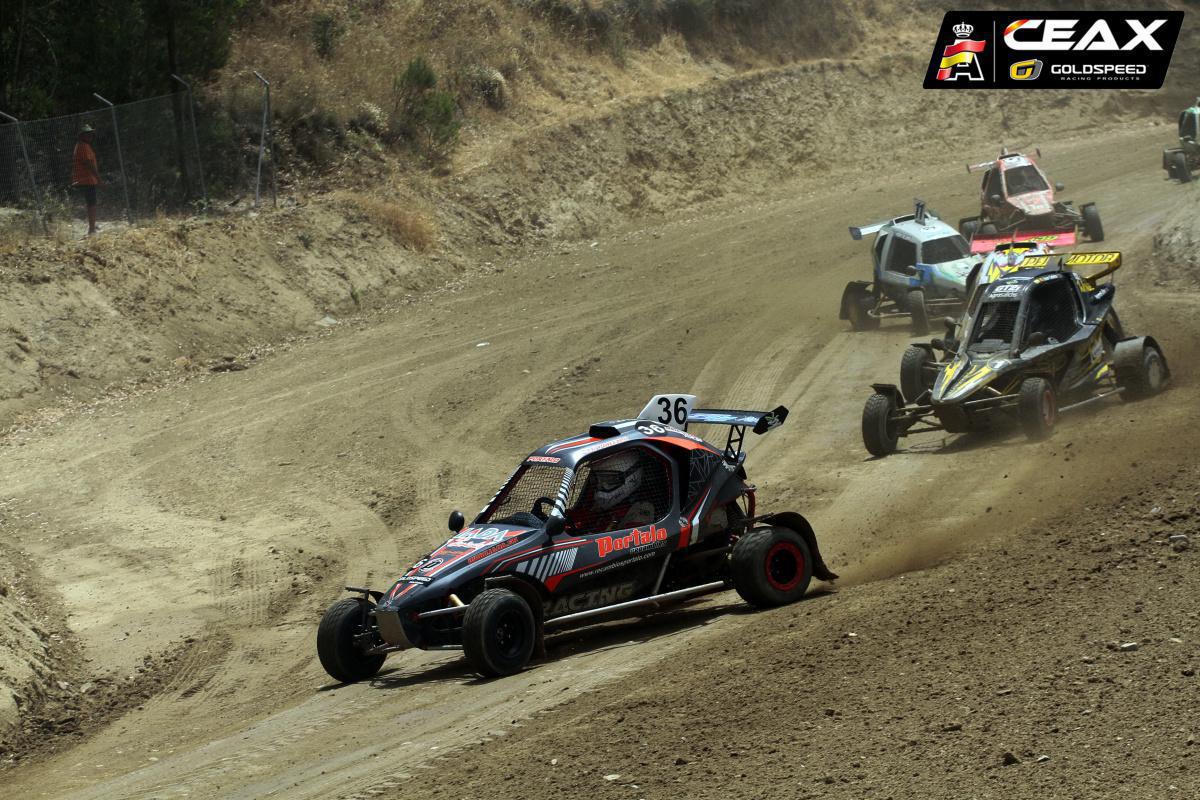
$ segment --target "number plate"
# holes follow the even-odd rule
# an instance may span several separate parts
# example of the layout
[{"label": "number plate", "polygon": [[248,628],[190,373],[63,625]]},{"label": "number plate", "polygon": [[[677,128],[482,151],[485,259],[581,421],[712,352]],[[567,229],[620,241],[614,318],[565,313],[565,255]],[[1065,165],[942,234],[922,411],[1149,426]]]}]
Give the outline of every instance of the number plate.
[{"label": "number plate", "polygon": [[695,399],[695,395],[677,394],[664,394],[653,397],[638,416],[639,420],[650,421],[680,429],[685,426],[692,411]]}]

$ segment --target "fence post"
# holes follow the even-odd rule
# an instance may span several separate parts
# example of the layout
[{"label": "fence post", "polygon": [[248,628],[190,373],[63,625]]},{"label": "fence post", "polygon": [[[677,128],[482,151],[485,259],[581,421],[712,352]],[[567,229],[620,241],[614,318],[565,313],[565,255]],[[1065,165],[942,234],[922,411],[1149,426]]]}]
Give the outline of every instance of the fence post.
[{"label": "fence post", "polygon": [[193,144],[196,152],[198,174],[200,182],[205,211],[208,207],[208,198],[205,181],[201,154],[199,148],[195,114],[195,104],[191,86],[179,76],[173,73],[170,76],[184,86],[188,94],[189,106],[189,115],[191,123]]},{"label": "fence post", "polygon": [[17,126],[18,139],[26,165],[39,216],[45,233],[49,232],[47,221],[39,187],[36,182],[23,133],[22,125],[17,118],[1,111],[0,116]]},{"label": "fence post", "polygon": [[117,146],[118,160],[122,178],[122,186],[127,220],[132,226],[133,218],[128,191],[128,183],[123,158],[117,118],[114,104],[97,93],[93,93],[93,97],[108,106],[110,110],[116,146]]},{"label": "fence post", "polygon": [[[260,130],[260,148],[257,169],[255,199],[255,207],[259,206],[261,197],[260,190],[264,155],[267,145],[270,128],[269,124],[270,118],[270,82],[257,71],[252,72],[263,85],[264,89],[264,99],[262,120]],[[271,184],[273,207],[277,207],[277,196],[275,172],[275,163],[273,147],[273,132],[270,136],[271,160]]]}]

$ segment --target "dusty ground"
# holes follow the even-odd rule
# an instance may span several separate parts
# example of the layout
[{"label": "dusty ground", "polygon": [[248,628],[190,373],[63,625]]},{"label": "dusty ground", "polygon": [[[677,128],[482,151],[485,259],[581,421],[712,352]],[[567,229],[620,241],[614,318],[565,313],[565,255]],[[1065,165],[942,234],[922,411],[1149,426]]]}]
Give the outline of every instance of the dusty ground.
[{"label": "dusty ground", "polygon": [[[953,218],[975,199],[960,165],[975,150],[930,153],[927,164],[871,175],[849,169],[818,172],[754,198],[730,197],[687,213],[528,256],[498,258],[491,266],[230,373],[210,373],[92,405],[1,439],[4,538],[21,549],[19,583],[54,597],[46,627],[69,638],[48,706],[13,743],[25,754],[3,777],[17,797],[361,797],[403,792],[414,775],[439,796],[548,796],[566,791],[626,797],[826,795],[839,787],[848,796],[1011,796],[1015,787],[1050,794],[1102,782],[1091,795],[1195,794],[1185,766],[1197,631],[1190,549],[1173,552],[1163,535],[1196,530],[1196,389],[1188,365],[1197,354],[1196,294],[1151,264],[1159,229],[1188,225],[1175,205],[1196,199],[1156,171],[1162,129],[1139,125],[1039,138],[1048,167],[1076,199],[1099,202],[1112,245],[1128,253],[1118,301],[1128,326],[1156,334],[1179,371],[1172,391],[1140,406],[1111,405],[1066,421],[1056,438],[1039,445],[1005,437],[927,445],[879,462],[864,459],[857,422],[867,383],[893,377],[905,330],[851,335],[835,317],[842,284],[866,271],[866,248],[849,240],[845,227],[905,210],[916,188]],[[556,638],[549,661],[504,682],[478,682],[452,656],[407,654],[373,684],[331,688],[312,655],[314,623],[343,582],[381,584],[441,537],[449,508],[476,509],[519,457],[539,443],[634,408],[661,389],[688,389],[716,404],[786,403],[794,414],[782,430],[756,443],[748,464],[768,506],[809,513],[843,587],[786,610],[746,615],[730,595],[643,626],[615,626]],[[1175,257],[1168,230],[1157,255]],[[1137,652],[1106,649],[1135,640]],[[1021,763],[1001,769],[1006,751]]]}]

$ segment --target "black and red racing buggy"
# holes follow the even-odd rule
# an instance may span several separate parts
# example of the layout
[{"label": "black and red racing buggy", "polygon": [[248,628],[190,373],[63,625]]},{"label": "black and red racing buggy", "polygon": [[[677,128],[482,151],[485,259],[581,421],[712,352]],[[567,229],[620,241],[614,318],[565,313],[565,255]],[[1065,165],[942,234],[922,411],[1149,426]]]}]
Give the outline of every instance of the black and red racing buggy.
[{"label": "black and red racing buggy", "polygon": [[[813,577],[828,582],[838,577],[825,566],[810,524],[798,512],[758,513],[755,487],[746,480],[743,445],[747,431],[762,435],[784,423],[788,410],[781,406],[772,411],[694,410],[692,395],[661,395],[654,397],[637,418],[593,424],[587,433],[547,445],[530,454],[469,526],[460,512],[450,514],[451,537],[440,547],[418,561],[386,591],[346,587],[360,596],[340,600],[327,610],[317,632],[317,650],[322,666],[336,681],[354,682],[375,676],[389,653],[406,649],[461,650],[474,670],[487,677],[520,671],[535,655],[544,655],[545,632],[604,618],[640,613],[732,587],[751,605],[768,608],[796,601],[805,594]],[[727,426],[727,444],[721,449],[688,431],[689,424]]]}]

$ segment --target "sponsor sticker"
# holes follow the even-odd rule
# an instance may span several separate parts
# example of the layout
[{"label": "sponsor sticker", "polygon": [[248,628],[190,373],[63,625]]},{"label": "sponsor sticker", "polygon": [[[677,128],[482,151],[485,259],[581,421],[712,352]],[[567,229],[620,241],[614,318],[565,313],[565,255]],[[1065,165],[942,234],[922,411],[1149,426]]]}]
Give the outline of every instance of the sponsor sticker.
[{"label": "sponsor sticker", "polygon": [[619,536],[603,536],[595,539],[599,558],[605,558],[609,553],[627,551],[666,540],[668,536],[666,529],[652,526],[647,530],[634,530],[630,533]]},{"label": "sponsor sticker", "polygon": [[547,617],[551,617],[610,605],[630,599],[634,593],[634,583],[624,583],[575,594],[550,601],[545,604],[545,612]]},{"label": "sponsor sticker", "polygon": [[949,11],[942,20],[923,85],[926,89],[981,88],[1027,88],[1070,89],[1120,88],[1159,89],[1163,85],[1183,19],[1184,11],[1152,10],[1127,11],[1037,10],[1033,11]]}]

